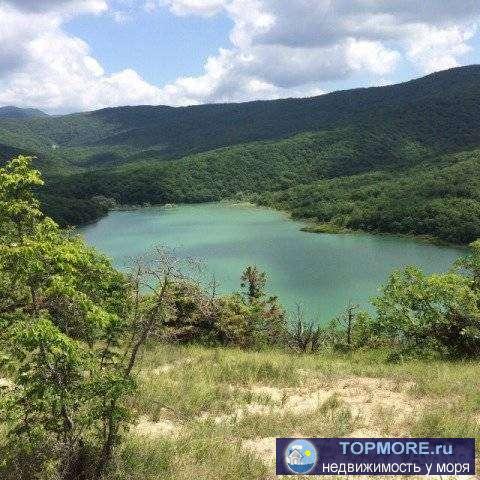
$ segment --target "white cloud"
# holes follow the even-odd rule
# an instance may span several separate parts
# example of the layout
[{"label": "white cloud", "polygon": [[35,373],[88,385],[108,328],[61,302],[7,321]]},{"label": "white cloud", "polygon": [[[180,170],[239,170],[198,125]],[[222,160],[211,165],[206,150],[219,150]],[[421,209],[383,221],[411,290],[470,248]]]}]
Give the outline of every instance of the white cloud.
[{"label": "white cloud", "polygon": [[[107,0],[73,0],[0,0],[0,104],[32,105],[52,111],[91,109],[124,104],[161,103],[177,105],[323,94],[327,82],[367,76],[378,84],[395,77],[395,71],[401,63],[420,73],[436,71],[461,64],[463,56],[470,51],[469,42],[475,34],[480,15],[479,0],[460,0],[453,2],[442,0],[279,0]],[[160,9],[180,16],[193,15],[207,17],[219,14],[228,16],[233,23],[229,44],[206,60],[203,74],[195,77],[183,77],[163,87],[151,85],[131,68],[108,74],[91,54],[89,46],[82,40],[66,33],[61,27],[67,20],[78,14],[107,14],[120,23],[134,19],[135,13],[147,11],[151,14]]]},{"label": "white cloud", "polygon": [[439,28],[435,26],[421,25],[413,29],[407,40],[408,47],[407,52],[408,58],[413,62],[418,62],[425,72],[437,71],[458,66],[460,64],[459,59],[472,49],[467,43],[475,34],[475,27],[471,26],[450,26],[443,28]]},{"label": "white cloud", "polygon": [[193,14],[206,16],[210,16],[215,14],[219,12],[223,7],[225,3],[223,0],[181,0],[169,1],[167,0],[165,3],[170,6],[171,10],[174,14],[181,15],[186,15]]},{"label": "white cloud", "polygon": [[207,59],[204,74],[198,77],[180,79],[166,88],[171,95],[189,101],[231,101],[252,98],[271,98],[275,96],[306,95],[321,91],[325,82],[346,79],[356,75],[373,77],[380,84],[393,76],[397,67],[404,61],[420,73],[427,73],[458,65],[469,50],[468,41],[473,37],[480,15],[480,3],[476,0],[460,0],[454,3],[441,0],[324,0],[163,0],[172,12],[182,15],[193,14],[205,15],[218,13],[220,9],[233,20],[234,26],[230,35],[232,47],[220,50],[218,56]]},{"label": "white cloud", "polygon": [[64,21],[79,12],[101,14],[103,2],[94,0],[78,1],[55,1],[51,0],[47,8],[46,1],[41,12],[34,9],[33,2],[21,1],[0,2],[0,105],[36,106],[53,112],[83,110],[115,105],[149,103],[160,103],[165,99],[160,89],[147,83],[133,70],[127,69],[110,75],[106,74],[97,60],[91,56],[89,46],[83,40],[67,34],[61,29]]},{"label": "white cloud", "polygon": [[386,48],[380,41],[358,40],[351,38],[347,41],[346,54],[347,63],[353,71],[368,71],[374,74],[381,76],[392,72],[399,61],[401,56],[399,52]]},{"label": "white cloud", "polygon": [[1,0],[0,5],[6,5],[22,11],[31,12],[50,12],[54,11],[60,13],[71,13],[76,14],[85,12],[96,13],[100,13],[106,11],[108,7],[106,0]]},{"label": "white cloud", "polygon": [[168,7],[173,14],[181,16],[194,15],[198,15],[207,17],[212,16],[220,12],[224,7],[226,3],[224,0],[144,0],[143,9],[150,13],[162,7]]}]

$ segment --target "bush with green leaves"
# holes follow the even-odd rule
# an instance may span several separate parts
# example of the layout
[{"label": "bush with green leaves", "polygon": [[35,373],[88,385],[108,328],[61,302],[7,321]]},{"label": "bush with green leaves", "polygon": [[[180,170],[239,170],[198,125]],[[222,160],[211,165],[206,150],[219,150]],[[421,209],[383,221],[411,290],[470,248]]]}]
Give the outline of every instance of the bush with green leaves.
[{"label": "bush with green leaves", "polygon": [[[372,301],[378,313],[370,322],[369,327],[372,338],[385,340],[387,344],[396,348],[400,352],[414,352],[423,356],[430,354],[448,357],[474,357],[480,355],[480,299],[476,272],[480,271],[480,244],[476,242],[472,244],[472,254],[458,263],[464,269],[441,274],[426,275],[418,268],[413,266],[393,273],[384,287],[380,296]],[[471,276],[464,268],[470,268]]]},{"label": "bush with green leaves", "polygon": [[35,471],[35,478],[52,480],[101,478],[111,462],[114,449],[131,417],[127,399],[136,388],[132,372],[139,350],[168,314],[166,292],[171,282],[171,271],[162,262],[161,280],[147,298],[140,295],[142,279],[151,273],[140,266],[129,279],[115,270],[106,257],[97,253],[71,232],[62,230],[50,219],[42,215],[31,188],[43,184],[39,173],[31,167],[31,158],[18,157],[0,169],[0,334],[2,369],[11,381],[11,386],[1,393],[0,414],[7,427],[6,442],[0,446],[0,477],[7,479],[30,479]]}]

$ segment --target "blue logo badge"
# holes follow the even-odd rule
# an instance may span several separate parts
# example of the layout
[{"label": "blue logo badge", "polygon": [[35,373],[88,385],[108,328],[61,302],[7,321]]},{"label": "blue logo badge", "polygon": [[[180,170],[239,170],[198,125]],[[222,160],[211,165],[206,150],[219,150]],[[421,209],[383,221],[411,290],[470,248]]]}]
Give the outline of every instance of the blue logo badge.
[{"label": "blue logo badge", "polygon": [[289,443],[285,451],[285,461],[288,468],[292,473],[299,474],[304,474],[310,472],[315,467],[317,460],[317,453],[316,449],[312,443],[304,439],[297,439]]}]

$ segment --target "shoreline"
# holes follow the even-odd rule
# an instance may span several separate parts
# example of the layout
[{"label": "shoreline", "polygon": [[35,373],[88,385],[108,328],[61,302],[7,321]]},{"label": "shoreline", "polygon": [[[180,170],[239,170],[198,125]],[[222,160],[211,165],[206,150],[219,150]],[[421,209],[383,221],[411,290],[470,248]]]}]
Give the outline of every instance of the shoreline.
[{"label": "shoreline", "polygon": [[[328,222],[322,223],[310,218],[297,218],[292,216],[291,212],[269,206],[262,205],[247,201],[222,200],[218,202],[203,202],[206,203],[225,203],[242,207],[251,207],[273,211],[281,214],[292,221],[302,225],[300,231],[307,233],[317,234],[340,235],[366,235],[403,238],[413,240],[419,243],[441,247],[446,247],[462,249],[467,249],[469,244],[462,244],[450,242],[433,236],[422,234],[385,232],[377,230],[370,231],[364,230],[357,230],[339,226]],[[186,205],[196,205],[194,204],[183,204]]]},{"label": "shoreline", "polygon": [[289,220],[298,223],[300,231],[312,234],[341,235],[366,235],[403,238],[412,240],[422,244],[453,248],[464,249],[468,249],[468,244],[462,244],[450,242],[441,239],[437,237],[427,235],[410,233],[399,233],[378,231],[356,230],[326,222],[322,223],[308,218],[297,218],[292,216],[291,212],[273,207],[254,203],[249,201],[236,201],[232,199],[224,199],[216,201],[191,203],[142,204],[144,205],[117,205],[109,210],[106,215],[86,224],[78,225],[74,228],[80,228],[94,224],[107,216],[112,212],[127,212],[140,210],[146,208],[163,208],[170,209],[174,207],[214,204],[221,204],[228,205],[239,208],[251,208],[269,210],[280,214]]}]

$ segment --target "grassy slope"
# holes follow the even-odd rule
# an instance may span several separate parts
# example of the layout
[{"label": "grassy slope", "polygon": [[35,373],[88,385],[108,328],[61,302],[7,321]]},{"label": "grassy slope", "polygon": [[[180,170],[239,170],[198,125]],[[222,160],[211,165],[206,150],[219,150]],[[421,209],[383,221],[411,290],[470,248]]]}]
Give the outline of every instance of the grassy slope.
[{"label": "grassy slope", "polygon": [[[141,416],[140,422],[130,434],[120,458],[123,475],[115,478],[132,480],[175,479],[260,479],[273,478],[274,438],[280,436],[377,436],[474,437],[480,440],[480,362],[457,363],[414,361],[398,364],[385,363],[381,352],[356,353],[350,356],[316,355],[303,356],[278,352],[249,352],[231,349],[214,349],[155,345],[145,353],[139,371],[140,392],[133,404]],[[253,451],[257,448],[265,454],[265,462]],[[214,449],[215,459],[208,453]]]},{"label": "grassy slope", "polygon": [[136,372],[140,389],[131,404],[139,415],[138,423],[125,436],[125,442],[117,460],[120,473],[111,479],[118,480],[228,480],[249,479],[254,480],[274,478],[274,438],[282,436],[313,437],[387,437],[406,436],[429,437],[475,437],[480,450],[480,362],[448,362],[413,360],[397,364],[387,363],[381,351],[358,352],[350,355],[301,355],[285,352],[253,352],[224,348],[211,349],[197,346],[185,347],[157,344],[145,351]]}]

